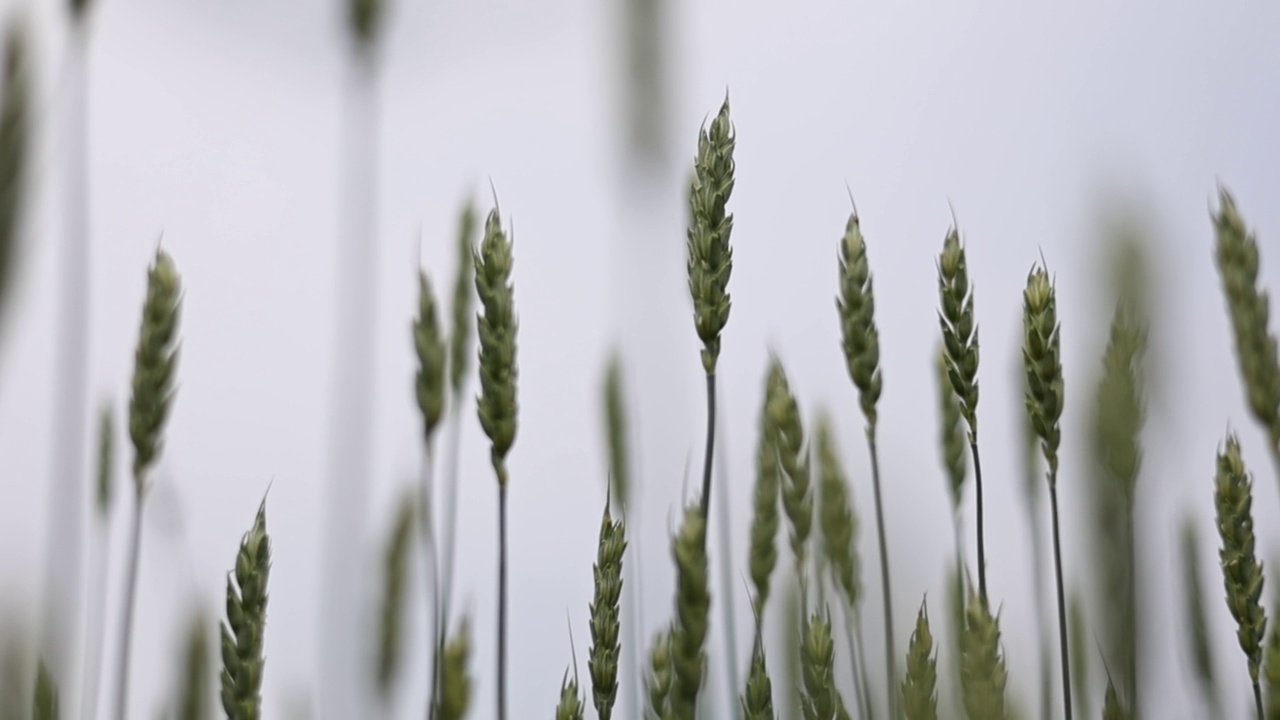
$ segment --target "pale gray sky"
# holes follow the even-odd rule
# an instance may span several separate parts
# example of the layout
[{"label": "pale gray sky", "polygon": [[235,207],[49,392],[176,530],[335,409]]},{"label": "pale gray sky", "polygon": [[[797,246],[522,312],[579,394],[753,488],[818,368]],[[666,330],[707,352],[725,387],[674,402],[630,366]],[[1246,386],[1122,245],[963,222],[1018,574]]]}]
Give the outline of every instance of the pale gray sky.
[{"label": "pale gray sky", "polygon": [[[1013,437],[1020,402],[1013,390],[1022,283],[1041,251],[1058,277],[1068,400],[1062,496],[1068,537],[1077,536],[1087,400],[1105,337],[1097,201],[1112,191],[1133,199],[1150,219],[1162,315],[1153,340],[1166,393],[1152,409],[1140,504],[1153,593],[1143,623],[1152,664],[1146,710],[1170,718],[1199,714],[1183,655],[1175,538],[1182,511],[1193,508],[1201,524],[1217,657],[1231,707],[1243,711],[1247,688],[1210,547],[1212,455],[1228,425],[1238,429],[1258,477],[1255,507],[1263,559],[1280,550],[1280,502],[1260,434],[1245,412],[1211,251],[1209,208],[1218,179],[1229,185],[1260,238],[1263,282],[1280,289],[1280,41],[1280,10],[1273,3],[1083,2],[1048,9],[1015,2],[777,3],[700,0],[675,7],[672,137],[679,169],[692,155],[698,125],[730,90],[738,135],[733,305],[721,362],[733,520],[735,603],[744,653],[748,610],[742,583],[759,389],[769,347],[783,357],[806,413],[829,407],[840,430],[860,512],[870,656],[880,653],[879,586],[861,417],[840,356],[834,306],[836,248],[853,190],[875,275],[884,369],[881,438],[899,648],[924,593],[941,608],[952,529],[936,450],[932,353],[937,337],[934,259],[955,208],[968,246],[981,335],[990,591],[1000,601],[1013,691],[1029,710],[1036,685],[1028,535]],[[193,600],[221,612],[224,574],[267,486],[274,547],[265,696],[267,717],[284,717],[315,676],[320,536],[338,216],[340,107],[346,51],[338,2],[104,0],[94,12],[91,59],[92,397],[125,402],[147,263],[161,234],[186,281],[180,387],[146,527],[134,656],[133,715],[149,718],[168,691],[178,630]],[[511,715],[549,714],[570,656],[565,613],[585,664],[592,565],[604,490],[597,382],[611,337],[626,335],[643,439],[644,503],[630,540],[644,560],[645,642],[668,615],[673,578],[666,539],[683,497],[692,497],[704,421],[699,358],[683,281],[682,197],[674,175],[658,199],[621,194],[613,4],[580,0],[392,3],[382,79],[375,446],[370,558],[399,489],[419,472],[410,330],[419,229],[425,266],[444,280],[453,272],[453,223],[460,200],[472,192],[487,209],[489,178],[515,226],[516,300],[520,315],[520,432],[511,457]],[[0,356],[0,594],[9,613],[35,611],[50,459],[56,271],[56,136],[46,133],[36,167],[40,183],[20,285]],[[475,717],[492,716],[495,490],[479,425],[466,409],[458,591],[474,627]],[[24,2],[37,34],[43,129],[56,104],[65,34],[61,2]],[[116,618],[128,506],[120,491],[113,531],[111,618]],[[405,690],[404,717],[417,713],[422,691],[418,683]],[[1084,573],[1083,545],[1071,544],[1068,577]],[[715,665],[707,691],[723,707],[722,673]],[[1101,700],[1101,663],[1093,662],[1094,700]]]}]

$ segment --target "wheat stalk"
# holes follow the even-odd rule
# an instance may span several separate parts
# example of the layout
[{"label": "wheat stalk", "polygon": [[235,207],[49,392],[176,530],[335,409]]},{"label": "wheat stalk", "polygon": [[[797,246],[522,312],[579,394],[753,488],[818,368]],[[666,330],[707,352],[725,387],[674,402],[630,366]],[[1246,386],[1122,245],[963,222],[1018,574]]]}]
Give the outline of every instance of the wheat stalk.
[{"label": "wheat stalk", "polygon": [[736,139],[730,116],[728,94],[709,127],[700,130],[693,177],[689,189],[690,223],[687,233],[687,264],[688,284],[694,307],[695,329],[703,345],[701,357],[706,377],[707,412],[707,434],[700,509],[705,522],[708,516],[714,449],[716,366],[720,351],[721,335],[730,314],[730,297],[727,289],[732,267],[732,248],[730,241],[734,217],[726,212],[726,204],[733,191],[735,166],[733,156]]},{"label": "wheat stalk", "polygon": [[1064,711],[1066,720],[1072,719],[1069,644],[1063,582],[1057,494],[1058,452],[1061,437],[1060,418],[1063,407],[1063,379],[1061,362],[1060,331],[1056,311],[1056,292],[1045,267],[1037,266],[1029,273],[1024,294],[1024,341],[1023,352],[1026,375],[1026,408],[1048,467],[1055,571],[1059,620],[1059,633]]},{"label": "wheat stalk", "polygon": [[1255,554],[1255,540],[1252,512],[1252,481],[1242,458],[1239,440],[1229,432],[1224,449],[1218,453],[1215,483],[1215,500],[1217,525],[1222,544],[1219,554],[1223,574],[1227,605],[1238,626],[1237,638],[1247,660],[1248,670],[1254,693],[1257,715],[1261,720],[1262,710],[1259,677],[1267,619],[1260,603],[1264,580],[1262,567]]},{"label": "wheat stalk", "polygon": [[177,694],[175,720],[207,720],[210,716],[208,705],[209,691],[209,634],[204,613],[198,611],[193,616],[188,626],[180,664],[182,670]]},{"label": "wheat stalk", "polygon": [[115,720],[126,720],[133,620],[140,554],[143,503],[147,488],[145,474],[154,463],[162,446],[163,430],[172,402],[178,355],[176,344],[181,302],[181,281],[172,260],[162,249],[158,249],[148,273],[147,293],[143,309],[132,384],[132,394],[129,407],[129,431],[134,450],[133,473],[135,496],[120,643],[120,657],[117,667]]},{"label": "wheat stalk", "polygon": [[271,542],[267,531],[264,498],[251,529],[243,537],[232,574],[227,580],[226,603],[227,618],[221,629],[221,647],[223,666],[221,677],[221,700],[229,720],[258,720],[261,716],[261,686],[264,669],[263,645],[268,595],[267,590],[271,559]]},{"label": "wheat stalk", "polygon": [[12,278],[28,184],[28,159],[31,143],[29,138],[31,106],[26,30],[18,23],[10,23],[5,32],[3,93],[0,97],[0,309],[4,309],[11,294]]},{"label": "wheat stalk", "polygon": [[513,261],[511,241],[502,227],[496,203],[486,220],[483,242],[474,255],[476,288],[483,310],[477,321],[479,340],[479,364],[481,391],[478,401],[478,414],[482,428],[491,441],[490,457],[499,485],[499,559],[497,685],[497,720],[506,719],[506,608],[507,602],[506,539],[507,492],[508,476],[506,457],[515,439],[517,427],[517,323],[511,274]]},{"label": "wheat stalk", "polygon": [[[947,233],[937,265],[939,294],[941,303],[939,317],[945,354],[946,375],[959,408],[969,428],[968,439],[973,461],[976,499],[976,526],[979,590],[981,595],[986,596],[986,579],[983,488],[978,439],[977,410],[979,398],[979,385],[977,375],[979,364],[978,329],[975,318],[973,289],[969,281],[965,251],[960,239],[958,227],[953,226]],[[955,461],[948,457],[948,465],[958,506],[959,484],[963,483],[963,462],[960,463],[959,481],[956,480]],[[947,401],[944,397],[944,419]]]},{"label": "wheat stalk", "polygon": [[879,354],[879,335],[874,316],[873,283],[856,208],[848,218],[839,248],[839,292],[836,302],[842,335],[842,347],[848,372],[859,393],[859,402],[867,424],[866,434],[871,464],[881,572],[885,634],[885,665],[888,700],[891,718],[898,718],[895,667],[896,657],[893,640],[892,596],[876,437],[878,415],[876,407],[882,391],[882,379]]},{"label": "wheat stalk", "polygon": [[1183,570],[1183,595],[1186,603],[1184,612],[1194,671],[1208,710],[1216,717],[1220,715],[1220,703],[1215,670],[1210,644],[1207,614],[1203,602],[1204,593],[1198,548],[1200,544],[1197,528],[1193,519],[1189,515],[1184,521],[1181,534],[1181,566]]}]

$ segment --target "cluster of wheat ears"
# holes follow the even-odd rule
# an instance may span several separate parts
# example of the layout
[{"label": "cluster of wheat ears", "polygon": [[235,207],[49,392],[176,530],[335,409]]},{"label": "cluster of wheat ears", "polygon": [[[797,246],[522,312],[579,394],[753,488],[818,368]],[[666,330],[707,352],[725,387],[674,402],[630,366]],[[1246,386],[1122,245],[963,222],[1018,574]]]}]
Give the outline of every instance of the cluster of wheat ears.
[{"label": "cluster of wheat ears", "polygon": [[[774,356],[767,369],[760,406],[747,572],[755,620],[752,641],[745,674],[731,713],[746,720],[872,718],[883,707],[891,719],[930,720],[939,716],[939,652],[924,600],[902,658],[890,630],[882,643],[884,687],[872,688],[862,634],[862,572],[851,493],[829,419],[820,414],[808,427],[781,360]],[[727,100],[699,132],[688,195],[687,274],[706,385],[707,428],[700,497],[682,512],[671,546],[676,585],[670,620],[650,643],[635,677],[621,677],[628,479],[627,410],[618,363],[612,365],[604,388],[611,483],[600,526],[585,676],[569,657],[555,717],[583,718],[589,702],[602,720],[618,715],[674,720],[706,717],[704,691],[712,610],[707,543],[715,446],[716,373],[722,334],[730,318],[735,133]],[[434,284],[422,273],[412,339],[418,362],[415,389],[429,465],[440,429],[472,409],[467,384],[475,345],[480,388],[474,409],[491,444],[490,461],[499,489],[496,715],[506,718],[506,535],[508,459],[518,428],[517,310],[512,280],[514,243],[496,204],[482,222],[471,205],[461,213],[450,327],[445,331]],[[979,434],[979,337],[975,298],[959,229],[949,229],[936,261],[940,334],[937,361],[939,448],[956,522],[957,571],[949,591],[959,708],[944,704],[943,716],[987,720],[1011,717],[998,607],[988,595]],[[1114,719],[1139,717],[1133,498],[1141,460],[1147,315],[1139,293],[1121,293],[1116,304],[1096,395],[1095,450],[1102,482],[1096,514],[1115,558],[1104,577],[1118,619],[1101,649],[1109,677],[1102,708],[1077,708],[1086,715]],[[467,716],[471,699],[470,622],[450,609],[455,530],[432,519],[453,517],[457,463],[438,482],[426,471],[420,491],[404,499],[388,535],[375,669],[378,694],[387,699],[400,678],[408,566],[415,542],[426,551],[430,613],[428,718],[456,720]],[[182,284],[175,261],[159,249],[148,271],[127,416],[132,452],[133,512],[113,716],[125,720],[142,513],[177,387]],[[1057,486],[1064,391],[1056,289],[1043,260],[1030,269],[1022,296],[1025,411],[1029,467],[1049,488],[1052,565],[1055,577],[1062,716],[1073,717],[1071,672],[1090,651],[1073,632],[1063,586]],[[1251,480],[1238,438],[1230,434],[1221,442],[1214,485],[1224,598],[1235,620],[1259,719],[1280,720],[1280,625],[1267,630],[1251,509]],[[1265,293],[1258,286],[1259,248],[1224,189],[1210,227],[1248,408],[1270,437],[1270,452],[1280,473],[1280,366]],[[835,313],[844,360],[866,424],[885,628],[894,629],[877,445],[877,414],[882,376],[869,249],[855,209],[836,245]],[[271,548],[265,499],[233,558],[220,630],[220,700],[228,719],[260,718]],[[21,34],[8,36],[0,114],[0,274],[8,274],[27,167],[29,93]],[[799,590],[799,608],[784,615],[798,684],[794,693],[776,693],[766,660],[764,620],[784,517]],[[194,620],[167,716],[191,720],[210,717],[209,619]],[[1186,539],[1187,589],[1196,666],[1207,707],[1220,709],[1204,625],[1194,533]],[[39,663],[33,688],[0,703],[2,717],[58,718],[60,690]],[[102,413],[97,512],[111,513],[113,427]],[[963,486],[973,477],[977,568],[966,568],[962,548]],[[637,708],[617,705],[620,683],[644,685]],[[844,628],[850,667],[835,666],[837,628]],[[353,21],[358,28],[372,22],[368,3],[357,2]],[[1042,716],[1051,717],[1049,683],[1043,683]]]}]

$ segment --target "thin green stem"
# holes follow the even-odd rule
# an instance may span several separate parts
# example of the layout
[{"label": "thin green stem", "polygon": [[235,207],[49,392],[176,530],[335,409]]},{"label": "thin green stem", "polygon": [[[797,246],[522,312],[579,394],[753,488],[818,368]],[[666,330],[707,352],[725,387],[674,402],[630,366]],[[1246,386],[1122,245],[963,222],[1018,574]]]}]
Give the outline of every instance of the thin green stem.
[{"label": "thin green stem", "polygon": [[976,500],[976,528],[978,567],[979,591],[980,597],[985,601],[987,597],[985,550],[984,527],[984,508],[982,474],[979,451],[976,439],[972,439],[970,445],[973,461],[974,469]]},{"label": "thin green stem", "polygon": [[444,530],[441,557],[442,570],[441,593],[441,614],[447,628],[451,601],[451,594],[453,575],[456,518],[457,514],[457,490],[459,467],[461,417],[464,404],[461,392],[455,394],[449,425],[449,448],[444,479],[444,512],[443,516]]},{"label": "thin green stem", "polygon": [[860,638],[855,642],[856,628],[854,618],[854,613],[849,602],[841,603],[846,632],[846,638],[856,701],[860,712],[867,718],[871,717],[868,695],[869,689],[864,686],[865,677],[865,667],[857,649]]},{"label": "thin green stem", "polygon": [[[127,720],[128,694],[132,631],[140,557],[143,493],[137,492],[131,532],[129,561],[127,568],[123,614],[121,626],[120,655],[118,659],[115,720]],[[141,488],[141,481],[136,484]]]},{"label": "thin green stem", "polygon": [[869,428],[867,436],[872,473],[881,570],[884,620],[886,686],[888,691],[888,703],[890,719],[896,720],[899,716],[897,699],[895,691],[896,678],[894,642],[894,632],[889,567],[877,447],[874,435],[874,430]]},{"label": "thin green stem", "polygon": [[1128,649],[1127,688],[1130,715],[1135,718],[1140,717],[1138,690],[1139,686],[1138,669],[1139,665],[1137,660],[1138,648],[1137,577],[1139,569],[1136,560],[1136,537],[1133,498],[1126,498],[1125,527],[1125,546],[1128,575],[1124,610],[1126,621],[1133,624],[1128,633],[1133,645]]},{"label": "thin green stem", "polygon": [[1252,684],[1253,693],[1255,702],[1257,720],[1263,720],[1264,716],[1263,709],[1262,696],[1259,682],[1256,679]]},{"label": "thin green stem", "polygon": [[[725,669],[730,708],[735,708],[734,715],[741,715],[741,710],[737,697],[738,679],[736,669],[736,620],[733,604],[730,600],[733,596],[732,547],[730,532],[732,526],[727,492],[729,487],[725,463],[720,463],[717,467],[719,474],[718,492],[726,497],[720,497],[717,508],[718,534],[721,592],[725,600],[721,603],[725,621]],[[726,445],[722,436],[720,444],[722,453],[727,454]],[[716,429],[719,434],[723,432],[722,424],[717,424]]]},{"label": "thin green stem", "polygon": [[497,650],[497,720],[506,720],[506,714],[507,616],[507,491],[506,484],[504,481],[499,487],[499,580]]},{"label": "thin green stem", "polygon": [[704,460],[702,490],[700,510],[704,524],[708,518],[710,499],[715,433],[716,405],[715,399],[716,393],[715,372],[706,372],[707,423],[706,444]]},{"label": "thin green stem", "polygon": [[424,581],[428,584],[431,606],[430,640],[427,646],[433,649],[429,667],[429,690],[426,717],[431,720],[434,716],[439,694],[440,672],[440,659],[443,654],[444,639],[442,630],[444,621],[442,613],[438,558],[434,533],[432,490],[434,478],[434,442],[428,441],[424,458],[424,466],[422,474],[422,494],[423,500],[422,515],[425,570]]},{"label": "thin green stem", "polygon": [[1061,667],[1063,690],[1064,716],[1066,720],[1072,720],[1072,706],[1067,621],[1062,568],[1058,504],[1056,488],[1056,477],[1050,476],[1050,490],[1053,542],[1056,582],[1057,601],[1059,613],[1059,628],[1061,656]]}]

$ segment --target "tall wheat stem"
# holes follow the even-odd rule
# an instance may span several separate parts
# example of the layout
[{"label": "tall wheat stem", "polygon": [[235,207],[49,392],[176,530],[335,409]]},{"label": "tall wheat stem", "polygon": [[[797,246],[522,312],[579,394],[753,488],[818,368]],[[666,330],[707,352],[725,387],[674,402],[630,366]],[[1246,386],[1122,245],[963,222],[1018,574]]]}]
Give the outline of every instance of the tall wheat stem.
[{"label": "tall wheat stem", "polygon": [[131,653],[132,630],[140,556],[142,520],[143,496],[140,492],[136,494],[131,528],[129,557],[125,582],[125,596],[122,614],[120,641],[116,680],[116,695],[115,720],[127,720],[129,672]]},{"label": "tall wheat stem", "polygon": [[497,688],[498,720],[506,720],[506,678],[507,656],[507,488],[505,482],[499,486],[499,554],[498,625]]},{"label": "tall wheat stem", "polygon": [[892,599],[888,554],[881,494],[881,487],[877,446],[874,435],[874,431],[869,429],[867,437],[872,472],[882,583],[886,667],[886,683],[889,700],[890,717],[896,720],[898,713],[897,693],[895,692],[896,674],[895,666],[896,656],[894,649]]},{"label": "tall wheat stem", "polygon": [[1050,493],[1057,602],[1059,614],[1059,636],[1061,651],[1061,669],[1063,688],[1064,715],[1067,720],[1072,719],[1072,706],[1066,606],[1064,596],[1064,587],[1062,567],[1058,504],[1056,488],[1056,471],[1050,481]]}]

